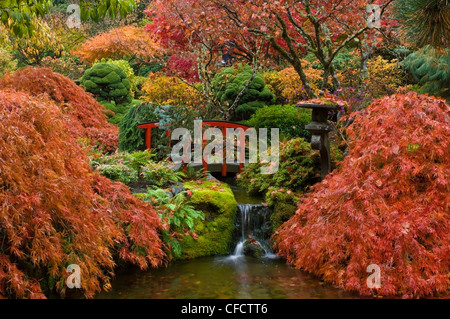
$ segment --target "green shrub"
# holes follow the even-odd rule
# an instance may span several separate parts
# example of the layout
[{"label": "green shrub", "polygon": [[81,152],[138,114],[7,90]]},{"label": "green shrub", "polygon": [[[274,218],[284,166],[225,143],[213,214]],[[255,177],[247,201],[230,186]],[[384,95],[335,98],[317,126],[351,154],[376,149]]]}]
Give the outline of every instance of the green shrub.
[{"label": "green shrub", "polygon": [[131,85],[130,91],[132,98],[138,98],[142,95],[141,93],[141,89],[147,78],[146,77],[136,76],[135,75],[134,71],[130,64],[127,60],[120,60],[106,59],[104,58],[94,64],[95,65],[101,63],[106,63],[115,65],[121,68],[125,73]]},{"label": "green shrub", "polygon": [[144,85],[147,80],[147,77],[139,76],[135,76],[133,79],[132,84],[132,88],[136,89],[135,90],[135,92],[134,96],[136,99],[140,99],[143,97],[144,93],[142,89]]},{"label": "green shrub", "polygon": [[107,63],[100,63],[87,70],[81,80],[81,84],[85,87],[86,91],[93,93],[99,100],[105,100],[109,102],[114,101],[117,106],[124,103],[129,103],[133,100],[130,92],[131,84],[124,70],[120,67],[116,65]]},{"label": "green shrub", "polygon": [[[145,149],[145,130],[138,128],[138,124],[158,120],[157,114],[155,113],[156,105],[149,103],[142,103],[142,104],[131,106],[123,118],[119,128],[119,151],[132,151]],[[157,135],[156,130],[152,130],[152,139],[155,139]]]},{"label": "green shrub", "polygon": [[131,103],[127,103],[117,104],[113,101],[99,100],[99,101],[107,110],[112,111],[106,114],[108,118],[107,121],[118,126],[120,126],[125,115],[132,106],[135,105],[142,103],[142,101],[138,100],[132,100],[132,102]]},{"label": "green shrub", "polygon": [[56,58],[49,56],[43,58],[40,64],[42,66],[51,68],[54,72],[62,74],[67,77],[74,81],[80,80],[80,79],[84,74],[88,66],[81,62],[78,57],[76,57],[69,55],[65,55],[59,58]]},{"label": "green shrub", "polygon": [[6,48],[0,47],[0,77],[5,73],[8,71],[13,71],[17,69],[17,60],[15,60],[13,54],[8,50]]},{"label": "green shrub", "polygon": [[103,155],[105,154],[97,155],[91,159],[90,164],[94,169],[100,172],[100,174],[113,180],[119,180],[126,184],[139,181],[139,175],[142,171],[142,167],[149,165],[153,156],[152,154],[146,151],[141,152],[136,152],[132,153],[124,152],[120,152],[110,155]]},{"label": "green shrub", "polygon": [[[220,72],[216,74],[212,82],[214,91],[219,100],[226,105],[232,105],[240,92],[241,92],[251,78],[253,71],[251,67],[239,65],[237,68],[233,67],[223,68]],[[244,120],[249,118],[257,109],[275,102],[275,95],[267,88],[263,77],[258,73],[240,99],[237,108],[236,108],[233,120]]]},{"label": "green shrub", "polygon": [[297,209],[297,203],[300,201],[301,195],[289,190],[281,188],[281,189],[270,187],[266,195],[266,200],[268,204],[272,209],[272,213],[270,217],[271,225],[273,232],[294,215]]},{"label": "green shrub", "polygon": [[122,163],[115,164],[101,164],[95,169],[100,172],[100,174],[112,180],[119,180],[125,184],[129,184],[129,183],[138,181],[138,173],[133,169]]},{"label": "green shrub", "polygon": [[439,96],[444,98],[450,101],[450,91],[449,87],[450,79],[450,70],[449,66],[450,62],[450,49],[441,52],[441,51],[436,50],[429,46],[427,46],[409,55],[403,62],[404,67],[411,73],[415,81],[422,86],[419,93],[428,93],[432,95]]},{"label": "green shrub", "polygon": [[157,105],[149,103],[143,103],[129,108],[120,125],[119,140],[119,149],[122,151],[132,151],[145,149],[145,130],[137,128],[138,124],[146,122],[155,121],[159,122],[161,126],[152,130],[152,151],[154,150],[157,159],[161,160],[167,157],[170,152],[169,141],[165,134],[167,130],[173,130],[173,128],[184,127],[193,130],[193,121],[198,117],[197,112],[184,107],[167,105]]},{"label": "green shrub", "polygon": [[246,124],[257,129],[262,128],[279,128],[281,137],[286,139],[291,138],[301,137],[307,140],[310,140],[311,136],[310,132],[305,129],[305,125],[311,122],[311,115],[309,111],[298,108],[293,105],[277,105],[275,106],[268,106],[258,109],[251,117]]},{"label": "green shrub", "polygon": [[141,176],[144,180],[160,187],[167,185],[168,182],[178,182],[182,180],[184,173],[180,172],[174,171],[171,166],[168,162],[149,162],[146,166],[142,167]]},{"label": "green shrub", "polygon": [[182,192],[173,197],[172,197],[162,189],[149,189],[147,194],[141,197],[143,201],[151,202],[157,211],[164,224],[168,225],[168,228],[161,231],[163,240],[170,248],[170,252],[173,257],[178,258],[182,256],[182,248],[178,239],[189,236],[195,240],[197,235],[193,232],[194,224],[196,222],[200,222],[205,219],[205,216],[201,210],[196,210],[189,202],[189,198],[186,196],[187,192]]},{"label": "green shrub", "polygon": [[307,186],[314,184],[320,179],[320,158],[318,152],[311,149],[311,145],[301,137],[284,142],[280,142],[279,161],[279,167],[277,172],[271,175],[267,174],[261,174],[261,166],[266,164],[257,163],[249,164],[245,167],[242,173],[238,175],[238,184],[251,193],[266,193],[270,187],[289,189],[298,192],[303,192]]}]

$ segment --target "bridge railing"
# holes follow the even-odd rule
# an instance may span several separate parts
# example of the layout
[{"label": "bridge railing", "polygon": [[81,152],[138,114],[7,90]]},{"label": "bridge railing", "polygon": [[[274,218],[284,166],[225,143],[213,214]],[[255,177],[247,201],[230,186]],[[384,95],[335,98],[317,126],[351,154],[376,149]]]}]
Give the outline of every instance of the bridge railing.
[{"label": "bridge railing", "polygon": [[[237,129],[241,128],[244,132],[252,127],[246,125],[229,121],[217,120],[203,120],[202,123],[202,132],[205,127],[216,127],[221,129],[223,141],[227,141],[227,129],[230,128]],[[140,129],[145,129],[145,143],[146,147],[150,152],[151,148],[151,144],[152,128],[156,128],[161,126],[159,122],[153,121],[139,124],[138,127]],[[223,147],[223,160],[222,164],[221,171],[222,176],[227,176],[226,147]],[[245,158],[245,149],[239,151],[240,158],[239,159],[239,172],[241,172],[244,166]],[[239,145],[244,146],[245,144],[245,136],[241,134]],[[208,164],[202,157],[202,164],[205,170],[208,170]],[[169,147],[171,140],[170,142],[171,130],[166,130],[166,136],[169,140]],[[203,147],[206,145],[207,141],[204,139],[202,139]]]}]

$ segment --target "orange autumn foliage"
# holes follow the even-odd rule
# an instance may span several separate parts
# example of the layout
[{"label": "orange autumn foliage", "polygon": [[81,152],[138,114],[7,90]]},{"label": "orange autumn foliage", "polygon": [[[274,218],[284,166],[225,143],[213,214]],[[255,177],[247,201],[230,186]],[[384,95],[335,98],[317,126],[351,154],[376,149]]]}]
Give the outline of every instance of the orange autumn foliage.
[{"label": "orange autumn foliage", "polygon": [[44,290],[50,289],[61,294],[65,294],[67,274],[66,267],[70,264],[78,264],[81,269],[81,287],[86,298],[101,290],[102,285],[107,287],[115,265],[114,256],[144,268],[161,264],[164,258],[163,245],[158,234],[162,226],[160,219],[151,205],[135,198],[124,184],[114,183],[92,171],[86,154],[66,129],[65,118],[58,106],[45,96],[34,97],[22,92],[0,90],[0,298],[44,298]]},{"label": "orange autumn foliage", "polygon": [[[364,111],[356,115],[354,123],[348,130],[352,140],[348,155],[337,170],[328,175],[321,183],[315,185],[312,192],[304,195],[294,216],[279,228],[274,238],[280,254],[285,256],[288,262],[342,288],[363,294],[396,295],[407,298],[438,295],[448,293],[450,257],[450,191],[449,183],[450,169],[450,106],[443,100],[410,92],[404,95],[394,95],[375,101]],[[381,269],[381,285],[379,289],[369,288],[366,282],[369,274],[366,267],[376,263]]]},{"label": "orange autumn foliage", "polygon": [[72,53],[86,63],[93,64],[95,61],[103,59],[121,59],[126,56],[134,58],[135,57],[143,60],[147,62],[151,61],[154,57],[162,53],[162,50],[159,44],[146,32],[144,28],[129,25],[113,29],[89,39],[82,46],[79,50]]},{"label": "orange autumn foliage", "polygon": [[112,124],[107,122],[107,118],[104,112],[109,112],[89,94],[68,78],[58,73],[53,72],[50,68],[34,68],[30,66],[6,75],[0,79],[0,88],[8,88],[18,91],[24,91],[34,96],[38,96],[42,94],[47,94],[60,108],[64,115],[66,124],[73,137],[78,137],[87,138],[92,145],[100,144],[104,151],[110,152],[117,149],[118,141],[118,128]]}]

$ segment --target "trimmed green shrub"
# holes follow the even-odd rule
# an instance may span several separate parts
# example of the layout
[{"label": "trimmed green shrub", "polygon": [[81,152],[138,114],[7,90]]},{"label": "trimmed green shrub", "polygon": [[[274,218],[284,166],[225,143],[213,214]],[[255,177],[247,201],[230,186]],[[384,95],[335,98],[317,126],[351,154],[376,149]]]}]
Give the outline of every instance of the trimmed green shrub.
[{"label": "trimmed green shrub", "polygon": [[124,70],[120,67],[116,65],[107,63],[99,63],[86,71],[81,80],[81,84],[85,87],[86,91],[92,93],[100,100],[113,101],[118,105],[125,103],[129,103],[133,100],[130,92],[131,84]]},{"label": "trimmed green shrub", "polygon": [[[232,105],[240,92],[242,91],[252,76],[253,72],[252,67],[239,65],[237,68],[233,67],[224,68],[218,73],[217,73],[212,82],[214,91],[219,100],[226,105]],[[267,88],[262,75],[258,73],[240,99],[237,108],[236,108],[233,120],[246,120],[259,108],[275,103],[275,95]]]},{"label": "trimmed green shrub", "polygon": [[132,98],[139,99],[142,95],[141,89],[148,77],[136,76],[133,69],[130,64],[127,60],[120,60],[106,59],[104,58],[93,65],[101,63],[106,63],[115,65],[119,67],[126,73],[127,77],[131,84],[130,91]]},{"label": "trimmed green shrub", "polygon": [[276,105],[274,106],[268,106],[258,109],[245,124],[249,125],[257,129],[262,128],[279,128],[282,139],[301,137],[309,141],[311,137],[311,133],[305,129],[305,125],[311,122],[311,111],[298,108],[293,105]]}]

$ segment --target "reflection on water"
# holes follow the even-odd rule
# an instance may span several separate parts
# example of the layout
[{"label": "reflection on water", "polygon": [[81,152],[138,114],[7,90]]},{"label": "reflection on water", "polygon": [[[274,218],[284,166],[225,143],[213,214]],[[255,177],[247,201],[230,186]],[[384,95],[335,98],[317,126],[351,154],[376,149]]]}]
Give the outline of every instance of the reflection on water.
[{"label": "reflection on water", "polygon": [[283,260],[271,258],[258,259],[242,256],[234,258],[225,257],[209,257],[186,261],[179,261],[173,262],[167,267],[145,271],[134,269],[118,275],[116,279],[112,281],[112,290],[108,292],[102,292],[96,298],[136,298],[140,299],[175,298],[244,298],[259,298],[263,299],[282,298],[294,299],[309,298],[354,298],[359,296],[332,287],[321,282],[319,280],[289,266]]}]

